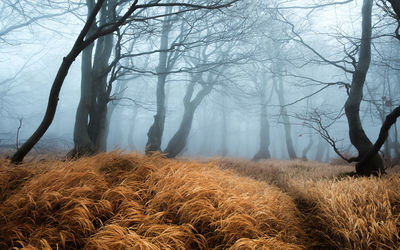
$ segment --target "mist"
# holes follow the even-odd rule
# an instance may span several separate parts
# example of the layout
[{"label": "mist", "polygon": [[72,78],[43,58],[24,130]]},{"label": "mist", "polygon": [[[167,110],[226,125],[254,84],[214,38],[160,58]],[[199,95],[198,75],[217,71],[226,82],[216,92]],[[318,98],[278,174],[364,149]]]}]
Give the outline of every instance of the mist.
[{"label": "mist", "polygon": [[[54,119],[31,153],[60,153],[71,156],[91,154],[118,149],[149,154],[159,151],[170,157],[227,157],[253,159],[300,159],[326,162],[353,157],[363,158],[377,139],[385,117],[399,105],[400,89],[399,41],[395,38],[397,24],[392,12],[387,6],[359,1],[311,3],[307,1],[173,1],[104,1],[82,41],[76,40],[97,6],[95,1],[22,1],[18,4],[7,1],[1,2],[0,101],[0,146],[3,154],[11,155],[24,144],[39,126],[46,111],[50,90],[64,57],[74,48],[78,49],[63,81]],[[394,161],[400,157],[398,125],[394,125],[389,131],[388,138],[381,150],[382,158]],[[355,115],[359,116],[365,137],[356,140],[348,121]],[[357,84],[361,86],[360,108],[345,107]],[[367,63],[365,82],[355,83],[357,72]],[[371,5],[372,12],[361,11],[363,5]],[[366,41],[367,33],[368,19],[370,23],[370,40]],[[369,140],[367,148],[360,146],[360,141]],[[122,19],[132,6],[136,6],[126,19]]]}]

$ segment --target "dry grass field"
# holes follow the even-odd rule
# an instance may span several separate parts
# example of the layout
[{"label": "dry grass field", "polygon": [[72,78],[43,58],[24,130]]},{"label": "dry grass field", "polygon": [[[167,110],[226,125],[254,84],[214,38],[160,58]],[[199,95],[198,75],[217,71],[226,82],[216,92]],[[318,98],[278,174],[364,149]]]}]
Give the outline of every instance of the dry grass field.
[{"label": "dry grass field", "polygon": [[0,160],[0,249],[18,248],[31,249],[325,249],[400,249],[399,231],[400,227],[400,177],[394,172],[380,178],[373,177],[369,178],[337,177],[344,173],[352,170],[352,166],[335,166],[313,162],[295,161],[262,161],[257,163],[238,159],[214,159],[206,162],[164,159],[158,155],[147,157],[141,155],[112,152],[74,161],[46,160],[31,160],[19,166],[10,166],[6,160]]}]

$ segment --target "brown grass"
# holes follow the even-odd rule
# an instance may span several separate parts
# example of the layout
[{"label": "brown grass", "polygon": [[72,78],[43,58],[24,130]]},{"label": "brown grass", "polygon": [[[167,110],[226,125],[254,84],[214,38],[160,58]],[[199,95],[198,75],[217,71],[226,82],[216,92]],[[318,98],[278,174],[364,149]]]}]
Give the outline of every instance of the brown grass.
[{"label": "brown grass", "polygon": [[281,162],[282,161],[267,160],[256,163],[243,160],[231,159],[223,159],[215,163],[225,169],[230,169],[241,175],[248,176],[278,187],[292,198],[303,215],[303,229],[307,235],[309,244],[302,244],[309,248],[362,249],[400,249],[400,174],[398,169],[388,169],[389,174],[379,178],[374,177],[368,178],[337,178],[343,173],[352,171],[354,167],[342,165],[338,166],[298,160]]},{"label": "brown grass", "polygon": [[256,162],[242,159],[213,159],[216,165],[223,169],[229,169],[242,176],[246,176],[276,186],[285,191],[289,191],[291,188],[291,183],[294,181],[298,182],[310,181],[308,180],[317,181],[327,179],[332,179],[343,173],[353,171],[354,167],[351,166],[323,164],[315,161],[305,161],[300,159],[289,161],[282,161],[270,159]]},{"label": "brown grass", "polygon": [[31,162],[17,167],[8,165],[2,160],[0,167],[0,193],[2,200],[0,207],[0,248],[5,249],[13,247],[31,249],[131,249],[203,249],[212,248],[223,249],[231,247],[235,249],[276,248],[301,248],[305,235],[301,227],[300,214],[291,198],[275,187],[221,170],[213,164],[203,164],[192,162],[181,162],[163,159],[159,156],[147,157],[139,155],[114,152],[74,161],[51,161]]},{"label": "brown grass", "polygon": [[204,163],[163,159],[160,155],[149,157],[136,154],[124,154],[114,152],[74,161],[60,161],[52,160],[32,161],[17,167],[8,165],[7,160],[0,160],[0,249],[18,248],[31,249],[209,249],[302,249],[306,248],[329,249],[399,249],[400,181],[399,174],[394,171],[390,175],[379,178],[336,178],[341,173],[351,171],[351,166],[333,166],[314,162],[294,161],[285,162],[269,160],[256,163],[243,160],[232,159],[214,160]]}]

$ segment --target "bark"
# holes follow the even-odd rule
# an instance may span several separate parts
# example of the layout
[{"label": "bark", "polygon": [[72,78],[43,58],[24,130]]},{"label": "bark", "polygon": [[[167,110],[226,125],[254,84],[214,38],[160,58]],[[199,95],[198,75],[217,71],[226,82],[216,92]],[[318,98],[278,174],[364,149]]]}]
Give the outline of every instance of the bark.
[{"label": "bark", "polygon": [[[166,112],[166,108],[165,104],[166,100],[165,93],[165,89],[166,79],[168,75],[168,52],[166,51],[168,48],[169,34],[171,30],[171,26],[170,21],[168,15],[164,20],[162,28],[160,44],[160,50],[163,51],[159,53],[159,63],[157,69],[158,77],[156,94],[157,108],[156,114],[154,117],[154,121],[149,130],[147,134],[148,138],[145,150],[146,154],[157,151],[161,151],[162,136],[163,136],[165,120]],[[170,12],[170,8],[166,8],[166,14]]]},{"label": "bark", "polygon": [[200,91],[198,92],[193,100],[192,99],[194,88],[196,82],[192,81],[187,88],[186,93],[184,99],[184,112],[182,120],[179,128],[169,142],[164,152],[165,152],[167,157],[170,158],[176,157],[185,147],[187,143],[187,139],[189,135],[192,125],[194,114],[197,108],[205,97],[210,93],[212,89],[212,85],[204,85]]},{"label": "bark", "polygon": [[[371,57],[371,16],[373,0],[364,0],[362,10],[362,35],[358,63],[352,78],[352,83],[348,99],[345,104],[345,111],[349,127],[349,134],[351,143],[354,145],[358,152],[358,160],[363,159],[373,146],[370,140],[366,135],[361,123],[359,111],[363,95],[363,89],[367,73],[370,65]],[[363,164],[356,168],[357,174],[370,175],[379,172],[383,172],[383,162],[379,154],[375,154],[367,164]]]}]

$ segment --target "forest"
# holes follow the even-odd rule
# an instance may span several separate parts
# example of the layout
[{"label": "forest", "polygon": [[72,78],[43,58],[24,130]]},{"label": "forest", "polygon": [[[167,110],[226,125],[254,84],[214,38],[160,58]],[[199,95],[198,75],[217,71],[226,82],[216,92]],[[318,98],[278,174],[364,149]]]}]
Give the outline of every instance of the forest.
[{"label": "forest", "polygon": [[396,122],[400,112],[400,0],[63,0],[0,0],[0,188],[0,249],[400,249],[400,126]]}]

